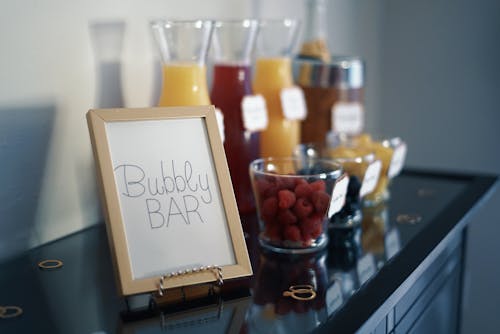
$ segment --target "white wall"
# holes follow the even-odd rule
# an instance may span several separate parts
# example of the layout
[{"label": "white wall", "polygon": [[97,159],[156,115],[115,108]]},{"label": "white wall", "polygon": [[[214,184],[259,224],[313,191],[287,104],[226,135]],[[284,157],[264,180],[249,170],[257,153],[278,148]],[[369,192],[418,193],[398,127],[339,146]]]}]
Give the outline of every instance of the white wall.
[{"label": "white wall", "polygon": [[244,17],[249,10],[247,1],[217,0],[208,1],[198,0],[151,0],[145,1],[123,0],[77,0],[73,1],[55,0],[40,1],[32,0],[2,1],[0,16],[0,159],[0,261],[18,252],[76,231],[98,222],[101,218],[85,114],[88,109],[99,106],[99,89],[111,90],[116,98],[107,99],[106,104],[122,103],[115,89],[96,86],[99,78],[95,48],[96,42],[91,37],[89,26],[90,22],[122,21],[125,25],[121,63],[121,78],[115,75],[114,85],[121,86],[125,106],[147,106],[151,104],[155,80],[154,69],[155,50],[152,43],[148,23],[153,18],[163,17],[188,19],[204,17],[213,18]]},{"label": "white wall", "polygon": [[[50,241],[94,224],[102,220],[85,115],[88,108],[116,106],[138,107],[152,105],[159,83],[156,54],[148,26],[150,19],[161,17],[190,19],[195,18],[233,18],[251,16],[304,18],[303,0],[271,0],[267,1],[235,0],[151,0],[145,1],[123,0],[77,0],[73,1],[53,0],[42,1],[18,0],[3,3],[0,18],[0,158],[3,165],[0,170],[0,261],[28,248]],[[330,44],[336,53],[361,55],[367,59],[369,88],[367,94],[369,123],[374,123],[378,97],[376,80],[380,61],[377,41],[380,33],[380,0],[372,1],[328,0]],[[116,66],[104,75],[100,66],[103,56],[100,40],[94,38],[89,25],[97,22],[121,22],[124,27],[120,49],[120,34],[115,32],[105,42]]]}]

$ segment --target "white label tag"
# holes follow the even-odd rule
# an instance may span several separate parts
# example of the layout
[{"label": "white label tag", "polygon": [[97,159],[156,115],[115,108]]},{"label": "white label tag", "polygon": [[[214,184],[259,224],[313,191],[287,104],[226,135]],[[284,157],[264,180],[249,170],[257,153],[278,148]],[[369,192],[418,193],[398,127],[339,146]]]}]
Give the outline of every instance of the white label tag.
[{"label": "white label tag", "polygon": [[373,254],[369,253],[364,256],[360,259],[358,261],[357,265],[357,269],[358,277],[360,285],[364,284],[367,281],[374,275],[376,270],[375,263],[375,258],[374,260]]},{"label": "white label tag", "polygon": [[385,238],[385,242],[386,258],[388,260],[398,253],[400,249],[400,241],[398,231],[395,229],[392,230],[386,234]]},{"label": "white label tag", "polygon": [[354,102],[338,102],[332,106],[331,115],[332,119],[333,129],[336,132],[349,134],[353,135],[358,134],[362,132],[364,127],[364,115],[363,108],[362,104]]},{"label": "white label tag", "polygon": [[304,120],[307,115],[307,110],[303,92],[299,87],[293,86],[295,87],[286,88],[282,89],[280,95],[283,112],[286,119],[291,120]]},{"label": "white label tag", "polygon": [[224,143],[225,139],[224,117],[224,116],[219,108],[215,108],[216,119],[218,127],[222,142]]},{"label": "white label tag", "polygon": [[328,217],[331,218],[335,214],[341,210],[345,203],[349,180],[348,174],[345,174],[339,178],[336,182],[332,193],[330,205],[328,213]]},{"label": "white label tag", "polygon": [[375,188],[379,179],[380,174],[382,166],[381,161],[377,160],[373,162],[367,167],[365,174],[361,187],[360,192],[360,197],[362,197],[366,195],[371,193]]},{"label": "white label tag", "polygon": [[243,98],[241,105],[243,120],[243,125],[246,130],[252,132],[265,130],[268,125],[268,117],[266,105],[264,98],[260,95],[248,95]]},{"label": "white label tag", "polygon": [[335,281],[332,286],[331,286],[327,289],[326,296],[326,301],[327,311],[328,315],[330,315],[335,311],[342,305],[343,301],[343,299],[341,289],[338,282],[336,281]]},{"label": "white label tag", "polygon": [[407,147],[405,143],[401,143],[398,147],[395,148],[388,172],[388,178],[392,178],[398,175],[401,171],[404,165],[405,159],[406,159]]}]

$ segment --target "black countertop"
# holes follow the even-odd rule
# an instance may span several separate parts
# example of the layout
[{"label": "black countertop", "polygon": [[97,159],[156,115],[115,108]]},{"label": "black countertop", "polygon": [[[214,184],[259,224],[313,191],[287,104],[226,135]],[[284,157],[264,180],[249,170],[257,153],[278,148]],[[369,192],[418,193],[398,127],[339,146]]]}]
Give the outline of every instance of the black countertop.
[{"label": "black countertop", "polygon": [[[255,275],[247,286],[225,296],[223,302],[205,304],[201,301],[169,308],[166,313],[151,312],[132,317],[126,311],[126,303],[117,293],[105,229],[101,224],[30,251],[6,263],[0,264],[0,306],[15,305],[23,308],[23,314],[17,318],[0,319],[0,333],[153,333],[165,330],[181,333],[234,333],[301,333],[312,331],[354,332],[369,319],[451,231],[464,227],[467,215],[485,199],[498,178],[491,176],[455,174],[405,170],[403,174],[394,180],[390,188],[391,197],[387,205],[365,210],[361,234],[354,234],[335,246],[332,240],[326,250],[307,256],[289,257],[261,252],[254,234],[256,220],[252,217],[242,217],[244,227],[250,234],[247,240]],[[299,302],[281,295],[291,284],[306,284],[315,285],[317,296],[314,300]],[[38,261],[55,258],[65,262],[61,269],[47,271],[39,270]]]}]

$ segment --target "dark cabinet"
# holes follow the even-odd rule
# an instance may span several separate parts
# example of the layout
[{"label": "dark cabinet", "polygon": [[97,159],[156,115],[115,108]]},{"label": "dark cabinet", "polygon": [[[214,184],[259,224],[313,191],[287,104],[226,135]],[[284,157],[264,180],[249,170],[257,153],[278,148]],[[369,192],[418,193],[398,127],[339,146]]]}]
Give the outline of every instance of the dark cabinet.
[{"label": "dark cabinet", "polygon": [[[438,271],[434,276],[429,275],[432,271],[427,272],[419,279],[422,281],[420,286],[417,283],[416,286],[423,287],[410,306],[402,316],[398,319],[398,311],[401,312],[401,306],[396,304],[395,311],[397,321],[395,325],[395,334],[410,333],[456,333],[459,322],[459,306],[461,291],[460,287],[461,275],[462,249],[459,245],[441,266],[438,261],[434,264]],[[402,300],[406,306],[407,302],[404,296]]]}]

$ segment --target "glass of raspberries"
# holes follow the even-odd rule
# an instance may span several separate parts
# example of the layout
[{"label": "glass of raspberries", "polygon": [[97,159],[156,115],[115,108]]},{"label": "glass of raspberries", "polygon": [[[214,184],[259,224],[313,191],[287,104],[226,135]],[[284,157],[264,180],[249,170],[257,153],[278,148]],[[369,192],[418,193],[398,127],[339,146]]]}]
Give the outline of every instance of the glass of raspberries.
[{"label": "glass of raspberries", "polygon": [[305,159],[289,157],[291,158],[273,158],[257,159],[250,164],[250,174],[254,193],[257,203],[260,229],[259,240],[263,247],[281,253],[299,254],[312,252],[323,248],[327,243],[326,227],[328,222],[327,215],[335,182],[344,174],[341,165],[330,160],[310,157]]}]

